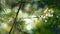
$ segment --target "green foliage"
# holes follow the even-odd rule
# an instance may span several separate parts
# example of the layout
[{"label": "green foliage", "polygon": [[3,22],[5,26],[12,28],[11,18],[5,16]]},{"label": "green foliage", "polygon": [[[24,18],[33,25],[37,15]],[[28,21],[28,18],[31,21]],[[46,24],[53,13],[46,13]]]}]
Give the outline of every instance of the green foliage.
[{"label": "green foliage", "polygon": [[[23,16],[22,18],[20,18],[21,17],[21,14],[18,14],[19,18],[18,17],[15,23],[13,30],[12,30],[11,34],[19,33],[19,34],[26,34],[26,33],[29,33],[29,34],[56,34],[56,32],[60,34],[59,30],[60,31],[60,1],[59,0],[22,0],[22,4],[24,5],[22,7],[21,9],[23,12],[20,13],[26,13],[27,15],[30,15],[26,17],[27,18],[29,17],[29,19],[31,19],[30,16],[35,15],[32,18],[33,19],[32,21],[34,21],[34,18],[38,18],[38,20],[35,21],[39,21],[36,23],[36,25],[35,25],[35,22],[34,22],[34,24],[32,23],[31,24],[33,24],[33,26],[31,26],[32,28],[31,30],[27,30],[26,27],[27,26],[26,22],[23,19],[25,19],[25,16]],[[18,7],[19,8],[18,4],[19,5],[19,3],[21,3],[21,0],[2,0],[0,1],[0,34],[8,34],[9,31],[8,31],[10,28],[8,28],[11,27],[14,21],[14,19],[16,15],[15,9],[13,8]],[[51,9],[55,12],[51,13],[49,12],[49,9]],[[52,14],[53,16],[52,17],[49,17],[49,14]],[[47,9],[46,13],[43,12],[46,10],[46,8],[49,8]],[[19,10],[16,8],[17,9],[16,11]],[[5,25],[3,23],[6,23]],[[22,15],[24,15],[24,14],[22,14]],[[2,23],[3,25],[1,25]],[[5,26],[6,28],[4,28]],[[3,2],[6,1],[6,2]],[[42,8],[40,9],[40,8]],[[9,12],[9,11],[11,11]],[[46,15],[46,14],[48,14]],[[37,16],[35,17],[35,16]],[[29,21],[27,20],[27,21]],[[42,21],[40,22],[40,21]],[[6,24],[8,24],[6,25]],[[36,26],[34,27],[34,26]],[[20,12],[20,11],[19,11]],[[35,14],[36,13],[36,14]],[[20,15],[20,16],[19,16]],[[48,15],[48,16],[47,16]],[[39,23],[38,23],[39,22]],[[30,24],[30,23],[29,23]],[[4,26],[3,26],[4,25]]]}]

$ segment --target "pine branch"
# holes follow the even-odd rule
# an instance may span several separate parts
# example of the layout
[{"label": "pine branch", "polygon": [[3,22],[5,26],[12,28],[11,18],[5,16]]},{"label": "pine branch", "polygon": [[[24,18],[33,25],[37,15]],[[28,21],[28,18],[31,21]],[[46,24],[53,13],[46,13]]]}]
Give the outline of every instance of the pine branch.
[{"label": "pine branch", "polygon": [[20,2],[18,10],[16,14],[16,16],[14,20],[13,24],[9,32],[9,34],[11,34],[11,32],[16,22],[18,15],[20,8],[21,10],[22,4]]}]

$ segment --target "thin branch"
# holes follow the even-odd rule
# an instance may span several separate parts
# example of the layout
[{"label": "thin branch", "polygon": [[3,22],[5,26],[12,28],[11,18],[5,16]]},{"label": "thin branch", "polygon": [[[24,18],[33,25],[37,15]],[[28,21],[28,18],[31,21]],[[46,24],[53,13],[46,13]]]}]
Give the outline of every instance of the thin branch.
[{"label": "thin branch", "polygon": [[9,34],[11,34],[11,32],[16,22],[19,11],[22,6],[22,4],[20,2],[18,10],[16,14],[16,16],[14,20],[13,24],[9,32]]}]

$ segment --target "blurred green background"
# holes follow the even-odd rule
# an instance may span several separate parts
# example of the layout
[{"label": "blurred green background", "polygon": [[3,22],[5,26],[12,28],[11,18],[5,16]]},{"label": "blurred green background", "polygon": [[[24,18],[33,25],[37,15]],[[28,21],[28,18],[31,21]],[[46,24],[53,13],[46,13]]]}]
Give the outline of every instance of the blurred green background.
[{"label": "blurred green background", "polygon": [[17,10],[18,12],[19,5],[22,1],[22,5],[23,3],[21,10],[20,8],[19,12],[16,22],[15,20],[15,24],[11,32],[11,34],[60,34],[60,0],[0,0],[0,34],[8,34],[13,24],[16,14]]}]

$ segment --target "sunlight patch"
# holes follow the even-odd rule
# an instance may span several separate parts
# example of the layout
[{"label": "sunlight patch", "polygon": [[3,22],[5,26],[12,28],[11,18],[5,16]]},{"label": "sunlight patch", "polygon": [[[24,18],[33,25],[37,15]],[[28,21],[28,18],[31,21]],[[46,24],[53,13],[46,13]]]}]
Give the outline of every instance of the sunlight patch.
[{"label": "sunlight patch", "polygon": [[31,30],[33,21],[30,19],[24,19],[25,23],[27,24],[26,28],[27,30]]}]

